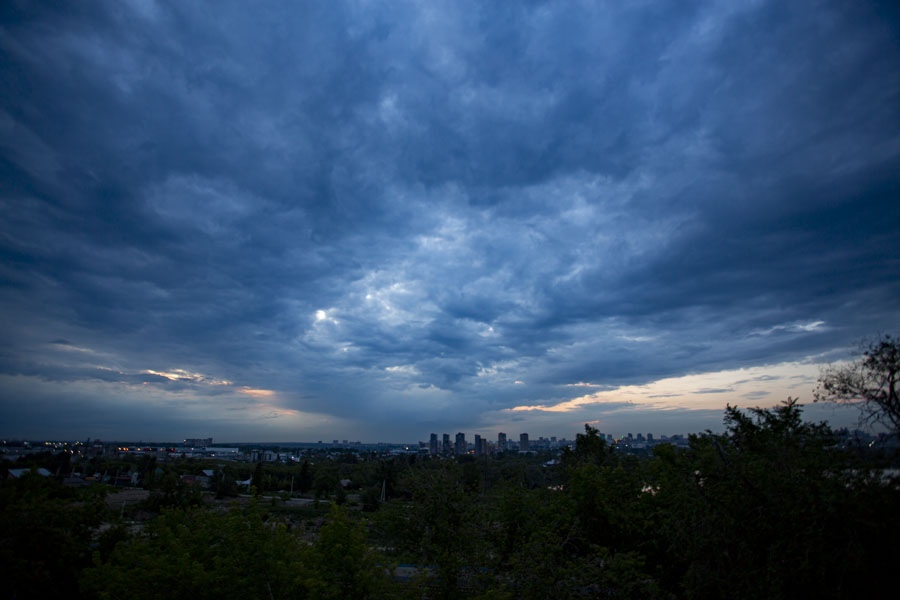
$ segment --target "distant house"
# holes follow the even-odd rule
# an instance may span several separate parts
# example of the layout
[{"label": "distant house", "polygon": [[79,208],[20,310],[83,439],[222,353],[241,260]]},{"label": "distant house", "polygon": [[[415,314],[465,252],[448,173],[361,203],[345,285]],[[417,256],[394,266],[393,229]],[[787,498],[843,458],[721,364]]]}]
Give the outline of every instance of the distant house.
[{"label": "distant house", "polygon": [[196,482],[204,489],[208,489],[214,479],[215,475],[215,471],[211,469],[203,469],[196,477]]},{"label": "distant house", "polygon": [[180,479],[184,482],[193,485],[198,485],[204,489],[208,489],[215,476],[215,471],[211,469],[204,469],[195,474],[190,474],[182,475]]},{"label": "distant house", "polygon": [[84,479],[80,473],[73,473],[63,478],[63,485],[70,487],[84,487],[89,485],[89,482]]},{"label": "distant house", "polygon": [[44,468],[38,468],[33,470],[29,468],[23,469],[9,469],[8,471],[9,475],[7,476],[11,479],[18,479],[22,477],[27,474],[31,474],[33,473],[44,477],[48,477],[52,475],[50,471]]}]

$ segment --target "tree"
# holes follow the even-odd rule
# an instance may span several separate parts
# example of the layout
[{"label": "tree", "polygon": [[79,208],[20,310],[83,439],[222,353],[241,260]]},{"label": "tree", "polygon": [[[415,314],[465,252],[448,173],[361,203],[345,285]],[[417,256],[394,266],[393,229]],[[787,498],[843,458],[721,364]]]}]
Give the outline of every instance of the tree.
[{"label": "tree", "polygon": [[92,535],[103,521],[109,519],[104,499],[105,487],[98,485],[79,491],[68,488],[51,478],[32,473],[15,480],[0,481],[0,561],[6,574],[2,593],[3,597],[20,599],[66,597],[77,587],[79,569],[90,564]]},{"label": "tree", "polygon": [[198,600],[232,598],[241,600],[307,597],[306,584],[312,575],[306,565],[309,553],[307,545],[290,533],[285,525],[271,520],[255,499],[247,508],[235,505],[225,513],[201,508],[166,508],[159,517],[147,523],[143,532],[117,544],[105,559],[97,553],[94,566],[83,571],[81,577],[82,597],[102,599],[127,598],[134,600],[169,598],[176,600]]},{"label": "tree", "polygon": [[316,501],[326,498],[335,493],[341,487],[338,466],[330,462],[317,464],[317,466],[312,485]]},{"label": "tree", "polygon": [[567,466],[571,467],[577,464],[583,464],[589,462],[599,464],[607,464],[610,458],[615,458],[614,451],[600,435],[598,429],[585,423],[585,433],[576,434],[576,442],[574,451],[567,446],[563,448],[563,461]]},{"label": "tree", "polygon": [[308,492],[312,486],[313,478],[309,461],[304,459],[300,469],[299,475],[297,478],[297,488],[300,493],[304,494]]},{"label": "tree", "polygon": [[426,568],[419,583],[432,588],[427,596],[446,600],[460,597],[463,588],[471,584],[468,580],[484,563],[484,554],[491,546],[484,537],[488,528],[476,494],[466,488],[461,466],[452,462],[425,463],[406,471],[398,483],[398,492],[409,501],[388,503],[377,514],[379,528],[388,540],[391,547],[407,562],[413,562]]},{"label": "tree", "polygon": [[854,454],[841,452],[832,430],[826,424],[804,422],[798,401],[790,399],[774,408],[755,408],[745,412],[729,405],[725,418],[726,434],[691,435],[689,448],[658,447],[655,453],[655,491],[645,497],[656,505],[652,514],[659,524],[648,531],[659,531],[665,554],[656,555],[665,588],[682,588],[688,598],[839,598],[868,595],[887,583],[899,523],[895,508],[899,490],[877,471],[857,462]]},{"label": "tree", "polygon": [[846,365],[831,366],[824,370],[819,379],[819,384],[814,395],[815,401],[821,401],[857,405],[861,412],[861,421],[866,425],[880,424],[886,427],[895,435],[900,434],[900,340],[890,335],[885,335],[872,341],[862,343],[862,357]]},{"label": "tree", "polygon": [[261,496],[264,489],[264,476],[263,465],[261,461],[257,463],[252,476],[252,485],[255,489],[254,496]]},{"label": "tree", "polygon": [[160,484],[159,489],[153,491],[144,504],[145,508],[155,511],[168,507],[183,507],[198,506],[203,504],[203,496],[199,486],[193,483],[189,483],[180,478],[177,471],[168,468],[160,478]]},{"label": "tree", "polygon": [[363,600],[367,598],[378,597],[388,583],[384,567],[380,566],[377,554],[370,548],[364,524],[352,521],[344,508],[335,504],[331,508],[328,521],[320,530],[318,539],[310,550],[310,567],[306,581],[313,597],[322,600],[353,598]]}]

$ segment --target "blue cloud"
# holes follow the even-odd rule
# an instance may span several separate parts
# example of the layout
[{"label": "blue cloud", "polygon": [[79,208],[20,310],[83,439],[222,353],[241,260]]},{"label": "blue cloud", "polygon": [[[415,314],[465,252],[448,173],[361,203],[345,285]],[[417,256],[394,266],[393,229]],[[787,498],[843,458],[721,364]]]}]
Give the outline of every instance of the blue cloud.
[{"label": "blue cloud", "polygon": [[[574,383],[589,382],[609,388],[695,373],[836,356],[861,336],[900,325],[896,261],[900,86],[897,15],[880,3],[690,3],[615,7],[538,2],[510,6],[476,2],[430,5],[274,4],[253,12],[241,3],[130,6],[112,2],[65,8],[11,3],[0,9],[0,278],[0,320],[6,339],[0,355],[0,421],[24,430],[29,380],[52,411],[45,430],[64,432],[67,415],[79,409],[40,382],[90,383],[90,393],[151,403],[139,374],[183,369],[240,389],[272,391],[255,399],[268,415],[311,414],[301,436],[414,439],[424,427],[462,428],[486,423],[492,410],[576,398]],[[162,379],[150,386],[178,402],[223,394],[201,382]],[[178,414],[140,420],[148,438],[178,428]],[[209,427],[241,436],[211,407]],[[252,435],[284,439],[284,430],[259,428]]]}]

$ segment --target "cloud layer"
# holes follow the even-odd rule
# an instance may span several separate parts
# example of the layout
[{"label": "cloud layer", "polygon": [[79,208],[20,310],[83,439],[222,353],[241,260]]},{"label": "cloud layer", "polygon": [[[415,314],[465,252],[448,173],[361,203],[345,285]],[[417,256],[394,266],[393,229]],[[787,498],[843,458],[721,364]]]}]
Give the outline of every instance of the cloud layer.
[{"label": "cloud layer", "polygon": [[[817,364],[837,358],[860,337],[899,328],[900,30],[895,10],[875,2],[745,2],[643,3],[626,6],[570,3],[273,3],[252,11],[245,3],[165,3],[134,1],[54,7],[12,2],[0,9],[0,327],[0,435],[119,436],[165,439],[210,435],[226,440],[424,439],[429,431],[521,431],[571,437],[585,420],[615,428],[696,430],[720,421],[723,403],[772,404],[793,387],[758,378],[753,388],[726,382],[694,386],[711,394],[682,394],[684,377],[789,368],[808,385],[794,393],[808,400]],[[599,390],[605,402],[578,401]]]}]

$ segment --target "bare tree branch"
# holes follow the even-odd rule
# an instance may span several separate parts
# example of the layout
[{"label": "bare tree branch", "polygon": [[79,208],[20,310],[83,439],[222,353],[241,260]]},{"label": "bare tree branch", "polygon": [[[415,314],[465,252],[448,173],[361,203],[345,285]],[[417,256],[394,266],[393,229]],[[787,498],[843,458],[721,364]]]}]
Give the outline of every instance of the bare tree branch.
[{"label": "bare tree branch", "polygon": [[900,355],[900,340],[890,335],[884,335],[878,339],[862,344],[863,350],[860,358],[847,365],[831,366],[825,369],[819,379],[819,384],[814,393],[815,402],[831,402],[841,404],[850,404],[858,406],[861,412],[861,422],[868,426],[880,424],[888,428],[892,434],[897,435],[900,431]]}]

